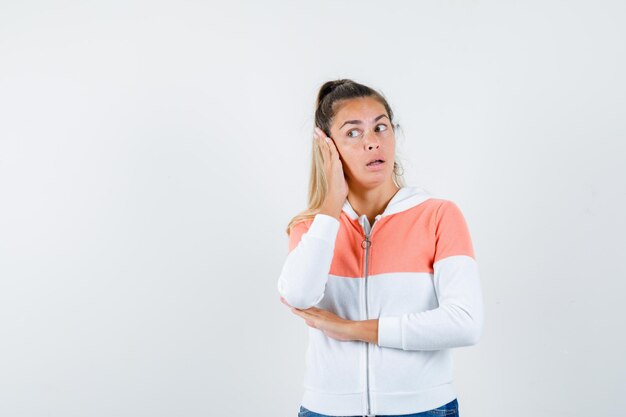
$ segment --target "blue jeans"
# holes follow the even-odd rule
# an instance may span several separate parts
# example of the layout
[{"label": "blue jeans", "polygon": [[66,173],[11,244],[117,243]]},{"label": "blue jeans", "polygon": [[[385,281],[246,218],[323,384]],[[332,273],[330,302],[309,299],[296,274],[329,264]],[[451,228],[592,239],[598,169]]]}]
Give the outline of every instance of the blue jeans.
[{"label": "blue jeans", "polygon": [[[417,413],[397,415],[377,415],[377,417],[433,417],[437,416],[444,417],[458,417],[459,415],[457,398],[448,403],[437,408]],[[301,406],[297,417],[333,417],[327,415],[316,413],[302,406]],[[347,417],[363,417],[361,416],[344,416]]]}]

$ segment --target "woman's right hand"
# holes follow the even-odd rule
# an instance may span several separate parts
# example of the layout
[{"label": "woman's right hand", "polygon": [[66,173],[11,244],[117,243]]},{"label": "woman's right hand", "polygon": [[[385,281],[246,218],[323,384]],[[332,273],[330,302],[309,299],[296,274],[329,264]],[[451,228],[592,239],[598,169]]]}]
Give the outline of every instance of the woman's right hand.
[{"label": "woman's right hand", "polygon": [[333,140],[325,135],[323,131],[316,126],[314,133],[314,137],[317,144],[321,151],[328,185],[328,193],[320,211],[338,218],[348,193],[348,185],[344,173],[342,163],[339,156],[339,153]]}]

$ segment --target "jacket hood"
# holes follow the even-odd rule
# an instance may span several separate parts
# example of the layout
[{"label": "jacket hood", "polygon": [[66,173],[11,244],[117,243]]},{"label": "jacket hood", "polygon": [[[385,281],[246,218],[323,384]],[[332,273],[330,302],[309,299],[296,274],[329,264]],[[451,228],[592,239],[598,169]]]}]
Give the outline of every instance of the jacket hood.
[{"label": "jacket hood", "polygon": [[[383,217],[407,210],[423,202],[428,199],[433,197],[433,195],[421,187],[415,186],[404,186],[399,189],[389,202],[383,212],[375,217],[378,218]],[[342,210],[352,219],[355,220],[359,218],[359,216],[354,210],[346,197]]]}]

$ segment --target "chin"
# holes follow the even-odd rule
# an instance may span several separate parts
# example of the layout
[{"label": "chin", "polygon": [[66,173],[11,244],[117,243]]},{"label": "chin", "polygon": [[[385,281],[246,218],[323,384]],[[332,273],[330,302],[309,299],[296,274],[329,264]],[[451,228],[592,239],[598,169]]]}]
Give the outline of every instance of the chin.
[{"label": "chin", "polygon": [[374,187],[385,184],[389,181],[393,181],[392,172],[381,171],[379,172],[371,172],[364,176],[358,179],[358,183],[369,188]]}]

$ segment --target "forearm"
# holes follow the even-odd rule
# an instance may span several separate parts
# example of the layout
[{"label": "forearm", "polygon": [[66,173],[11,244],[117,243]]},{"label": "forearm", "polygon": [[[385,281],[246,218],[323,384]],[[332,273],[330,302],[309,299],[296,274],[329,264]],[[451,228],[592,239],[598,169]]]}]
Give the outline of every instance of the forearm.
[{"label": "forearm", "polygon": [[407,350],[438,350],[469,346],[476,344],[482,332],[483,324],[483,304],[478,269],[475,260],[468,256],[451,256],[435,264],[434,281],[438,297],[439,306],[430,310],[408,312],[404,314],[389,316],[384,315],[379,316],[379,346]]}]

